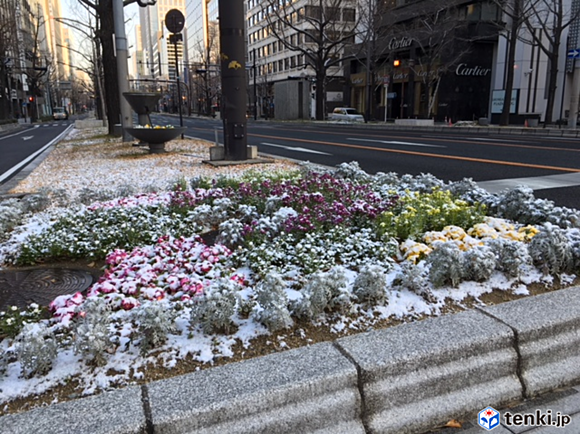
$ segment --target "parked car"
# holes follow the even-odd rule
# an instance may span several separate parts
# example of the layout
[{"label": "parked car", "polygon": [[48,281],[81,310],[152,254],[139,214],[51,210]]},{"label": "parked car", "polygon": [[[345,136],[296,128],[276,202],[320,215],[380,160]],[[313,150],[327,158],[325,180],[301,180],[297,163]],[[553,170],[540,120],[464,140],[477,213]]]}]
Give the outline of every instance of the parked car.
[{"label": "parked car", "polygon": [[68,114],[67,110],[63,107],[55,107],[53,110],[53,119],[56,120],[67,120],[68,118]]},{"label": "parked car", "polygon": [[364,122],[364,117],[353,108],[345,107],[336,107],[329,117],[330,120],[341,120],[359,122]]}]

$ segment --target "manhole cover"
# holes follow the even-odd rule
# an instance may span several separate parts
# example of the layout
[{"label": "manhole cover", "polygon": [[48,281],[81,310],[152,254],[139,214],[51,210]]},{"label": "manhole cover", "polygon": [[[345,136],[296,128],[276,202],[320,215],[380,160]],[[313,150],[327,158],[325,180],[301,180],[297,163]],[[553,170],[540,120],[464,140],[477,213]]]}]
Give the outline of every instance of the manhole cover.
[{"label": "manhole cover", "polygon": [[24,309],[29,304],[34,302],[42,306],[48,306],[50,302],[59,295],[70,294],[85,291],[93,283],[93,278],[91,274],[85,271],[80,270],[60,269],[37,269],[35,270],[0,271],[0,309],[14,305]]}]

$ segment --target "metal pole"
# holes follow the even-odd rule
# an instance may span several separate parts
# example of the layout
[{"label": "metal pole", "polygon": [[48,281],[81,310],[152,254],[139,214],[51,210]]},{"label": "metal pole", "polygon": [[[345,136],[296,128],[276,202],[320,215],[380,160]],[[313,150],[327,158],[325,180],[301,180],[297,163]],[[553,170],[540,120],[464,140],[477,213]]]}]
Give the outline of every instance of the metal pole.
[{"label": "metal pole", "polygon": [[225,160],[247,160],[247,121],[246,117],[247,101],[247,86],[245,64],[245,46],[244,31],[245,27],[244,16],[244,0],[219,0],[219,19],[221,57],[222,104],[225,156]]},{"label": "metal pole", "polygon": [[[579,100],[580,90],[580,63],[578,64],[574,60],[573,78],[572,89],[570,97],[569,111],[568,122],[568,128],[576,128],[578,119]],[[564,74],[564,84],[565,86],[566,78]],[[562,97],[563,101],[564,94],[563,92]]]},{"label": "metal pole", "polygon": [[[183,127],[182,107],[181,92],[180,81],[179,66],[177,46],[177,38],[174,33],[174,50],[175,58],[176,72],[177,90],[177,94],[178,106],[180,122],[180,127]],[[181,134],[181,139],[184,139],[184,133]]]},{"label": "metal pole", "polygon": [[257,78],[256,51],[255,47],[252,52],[253,53],[252,57],[253,57],[253,93],[254,105],[253,112],[254,120],[257,120],[257,102],[258,104],[257,95],[257,81],[256,83]]},{"label": "metal pole", "polygon": [[127,100],[123,97],[123,93],[129,92],[128,72],[127,59],[127,42],[125,34],[123,4],[123,0],[114,0],[113,5],[115,41],[118,75],[118,81],[121,115],[122,137],[124,142],[132,141],[133,139],[131,135],[125,131],[125,128],[129,128],[133,126],[131,108]]}]

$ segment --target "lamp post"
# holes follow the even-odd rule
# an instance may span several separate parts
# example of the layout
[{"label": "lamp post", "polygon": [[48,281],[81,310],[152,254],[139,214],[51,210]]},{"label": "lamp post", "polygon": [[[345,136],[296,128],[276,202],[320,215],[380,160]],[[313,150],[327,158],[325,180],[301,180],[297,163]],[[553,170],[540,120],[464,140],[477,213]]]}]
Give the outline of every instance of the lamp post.
[{"label": "lamp post", "polygon": [[132,137],[125,129],[132,127],[132,117],[131,108],[129,104],[123,96],[123,93],[129,92],[127,56],[127,41],[125,31],[125,27],[123,7],[123,0],[113,0],[113,7],[116,55],[117,59],[117,72],[120,101],[121,117],[122,140],[125,142],[131,141]]},{"label": "lamp post", "polygon": [[[408,62],[409,72],[409,92],[408,99],[409,97],[408,112],[408,117],[412,117],[414,115],[415,91],[414,93],[415,81],[415,75],[414,71],[415,61],[413,57],[411,57]],[[412,49],[412,56],[414,52]]]}]

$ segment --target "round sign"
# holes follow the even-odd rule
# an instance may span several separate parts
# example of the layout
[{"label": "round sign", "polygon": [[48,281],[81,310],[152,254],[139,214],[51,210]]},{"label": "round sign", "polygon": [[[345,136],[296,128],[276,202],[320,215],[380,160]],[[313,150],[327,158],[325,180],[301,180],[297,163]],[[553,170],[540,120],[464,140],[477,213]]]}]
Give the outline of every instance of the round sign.
[{"label": "round sign", "polygon": [[185,20],[184,16],[182,12],[176,9],[171,9],[173,10],[168,11],[165,17],[165,25],[168,30],[172,33],[178,33],[182,31],[184,27]]}]

